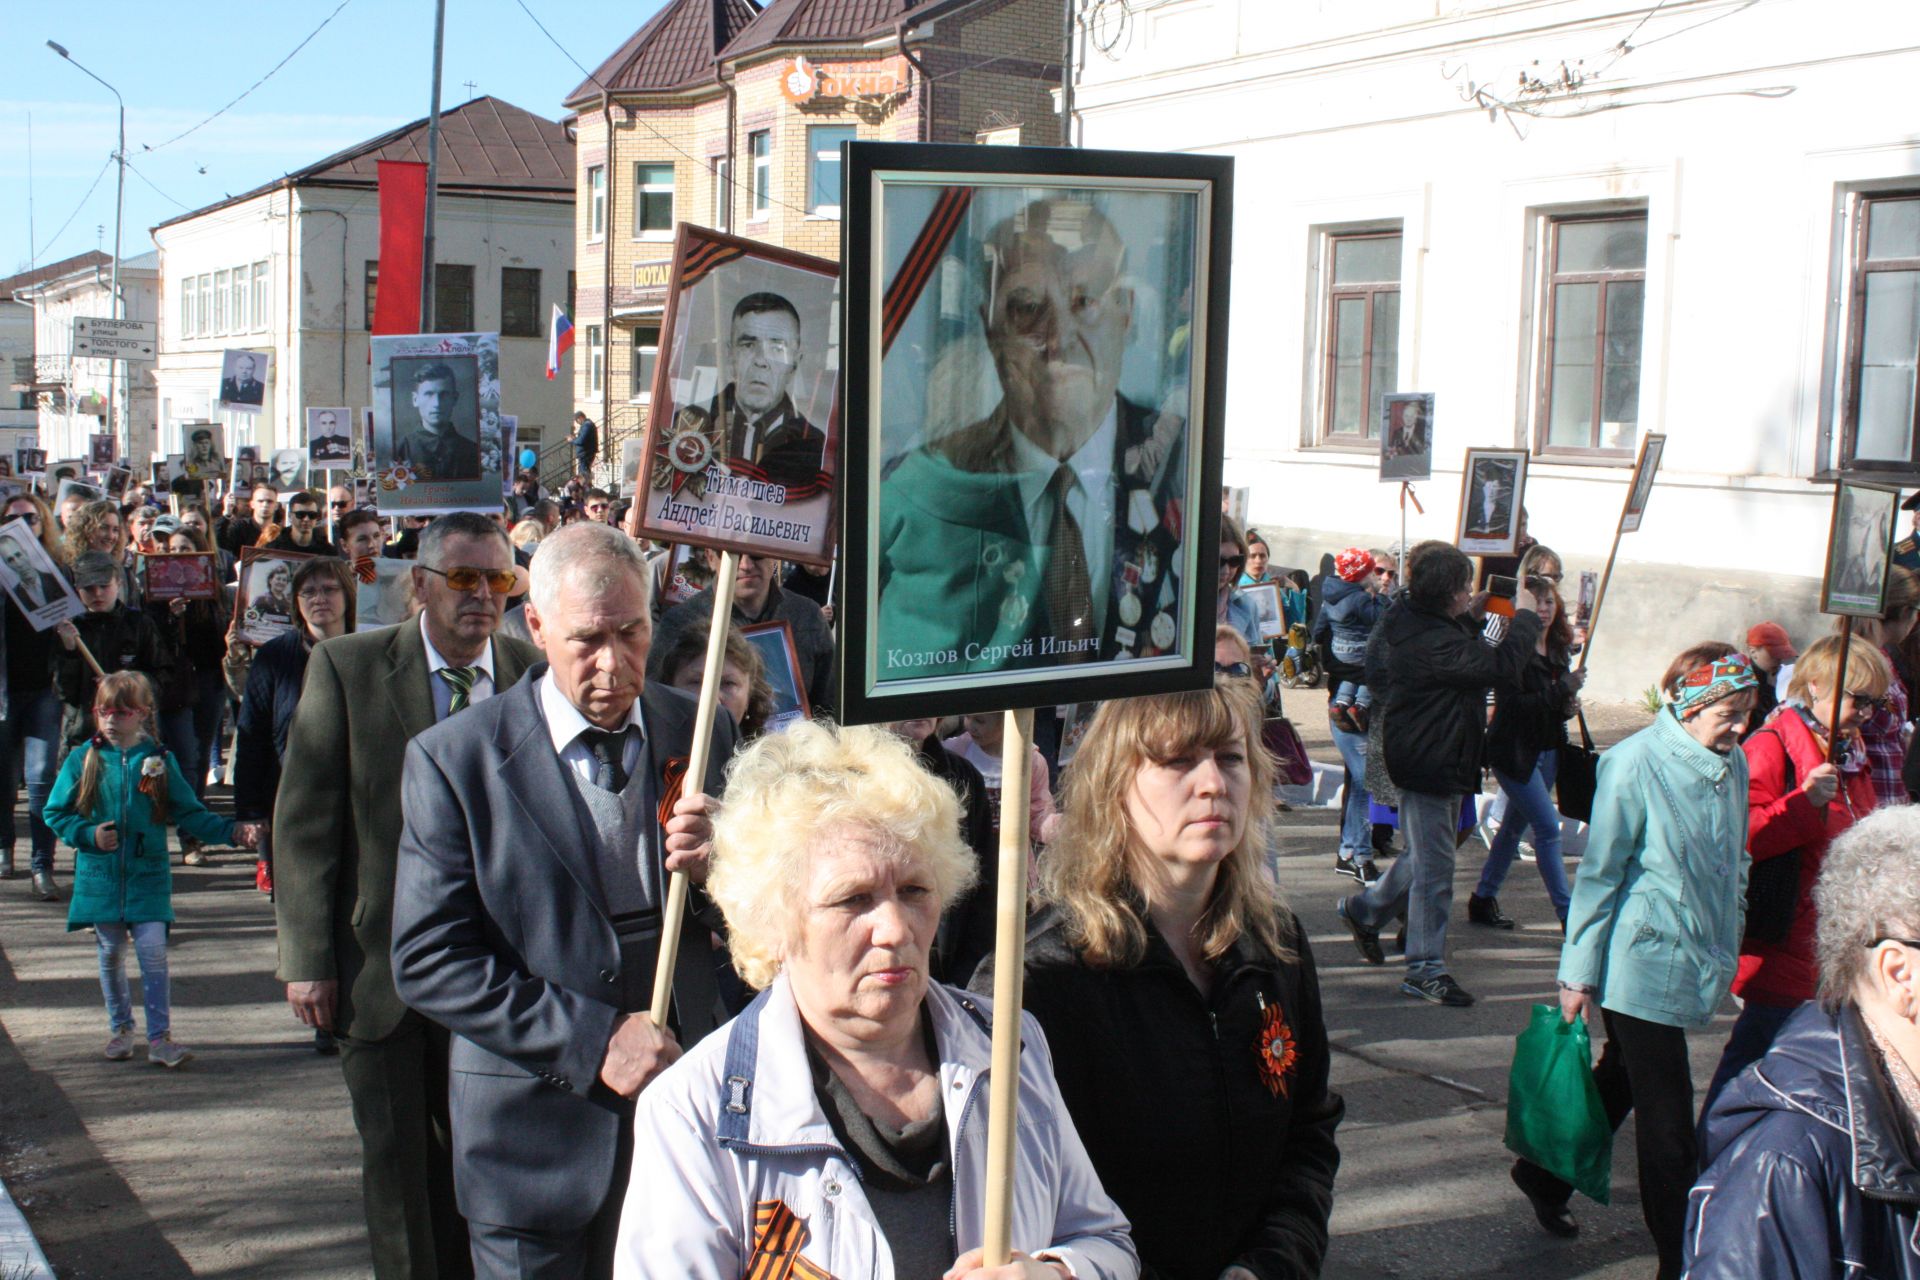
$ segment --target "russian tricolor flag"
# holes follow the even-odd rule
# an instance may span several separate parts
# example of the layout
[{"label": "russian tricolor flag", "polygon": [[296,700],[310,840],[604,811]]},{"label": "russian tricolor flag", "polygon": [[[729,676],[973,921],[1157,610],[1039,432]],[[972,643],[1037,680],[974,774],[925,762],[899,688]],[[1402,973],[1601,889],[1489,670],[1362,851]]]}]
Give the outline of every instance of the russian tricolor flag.
[{"label": "russian tricolor flag", "polygon": [[555,303],[552,311],[549,344],[545,374],[548,380],[556,379],[561,359],[574,344],[575,339],[573,325],[562,309]]}]

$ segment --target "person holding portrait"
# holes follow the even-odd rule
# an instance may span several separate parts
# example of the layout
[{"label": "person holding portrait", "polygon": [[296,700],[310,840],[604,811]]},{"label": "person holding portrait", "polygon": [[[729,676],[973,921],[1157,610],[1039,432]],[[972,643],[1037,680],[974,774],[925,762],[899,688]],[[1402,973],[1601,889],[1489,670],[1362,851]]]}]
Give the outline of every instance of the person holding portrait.
[{"label": "person holding portrait", "polygon": [[[834,637],[820,607],[807,598],[785,590],[779,583],[781,561],[769,555],[738,554],[731,619],[735,628],[782,620],[789,623],[808,706],[814,715],[831,715],[836,707],[837,676]],[[649,664],[649,678],[665,680],[659,657],[673,647],[684,629],[708,626],[713,614],[713,586],[708,586],[660,615],[653,657]],[[694,550],[692,556],[706,556],[712,571],[717,571],[721,552]]]}]

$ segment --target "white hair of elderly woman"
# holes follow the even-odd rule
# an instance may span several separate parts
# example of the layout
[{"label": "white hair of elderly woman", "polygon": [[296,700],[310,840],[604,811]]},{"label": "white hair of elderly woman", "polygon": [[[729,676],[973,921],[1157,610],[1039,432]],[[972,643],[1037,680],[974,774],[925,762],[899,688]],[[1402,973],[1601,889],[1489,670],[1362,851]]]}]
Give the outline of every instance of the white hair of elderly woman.
[{"label": "white hair of elderly woman", "polygon": [[541,539],[531,561],[531,603],[537,612],[550,612],[563,582],[588,572],[594,573],[593,590],[602,590],[623,570],[638,576],[647,604],[651,605],[652,579],[642,546],[616,527],[597,522],[584,521],[563,527]]},{"label": "white hair of elderly woman", "polygon": [[1819,964],[1821,1000],[1831,1009],[1856,1000],[1859,980],[1870,970],[1873,943],[1886,937],[1920,938],[1920,806],[1903,805],[1876,810],[1835,839],[1822,861],[1821,875],[1813,894],[1817,914],[1816,951]]},{"label": "white hair of elderly woman", "polygon": [[707,890],[726,918],[733,965],[747,984],[760,989],[771,984],[801,932],[811,852],[819,840],[838,830],[856,829],[880,836],[882,844],[904,859],[917,861],[931,873],[943,909],[976,883],[978,871],[973,853],[960,837],[960,810],[953,790],[918,764],[911,745],[882,728],[802,722],[756,740],[730,766],[724,806],[714,823],[714,852]]}]

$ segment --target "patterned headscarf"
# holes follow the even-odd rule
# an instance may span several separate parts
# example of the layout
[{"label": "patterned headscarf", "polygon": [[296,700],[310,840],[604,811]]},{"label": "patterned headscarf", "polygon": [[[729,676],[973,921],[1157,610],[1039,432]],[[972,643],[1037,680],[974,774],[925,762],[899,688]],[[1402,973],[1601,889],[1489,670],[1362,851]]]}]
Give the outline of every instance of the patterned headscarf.
[{"label": "patterned headscarf", "polygon": [[1673,699],[1674,711],[1682,721],[1690,719],[1709,706],[1743,692],[1757,688],[1759,682],[1745,654],[1734,654],[1713,661],[1694,670],[1681,679]]}]

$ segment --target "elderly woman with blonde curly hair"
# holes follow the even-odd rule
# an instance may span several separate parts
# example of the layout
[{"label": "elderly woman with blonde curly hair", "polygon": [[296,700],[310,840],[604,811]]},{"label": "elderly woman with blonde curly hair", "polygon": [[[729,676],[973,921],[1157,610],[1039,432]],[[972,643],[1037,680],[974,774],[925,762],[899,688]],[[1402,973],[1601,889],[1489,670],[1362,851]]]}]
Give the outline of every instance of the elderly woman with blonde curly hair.
[{"label": "elderly woman with blonde curly hair", "polygon": [[[1319,1274],[1326,1250],[1343,1101],[1328,1088],[1330,1059],[1316,974],[1304,929],[1281,901],[1265,865],[1273,806],[1273,763],[1260,744],[1261,706],[1253,681],[1226,679],[1209,691],[1111,701],[1102,706],[1067,774],[1061,827],[1043,868],[1043,910],[1031,925],[1024,1001],[1054,1045],[1058,1084],[1099,1177],[1129,1218],[1144,1269],[1166,1280],[1243,1280]],[[984,969],[972,985],[991,986]]]},{"label": "elderly woman with blonde curly hair", "polygon": [[615,1275],[626,1280],[737,1280],[741,1275],[942,1276],[957,1280],[1133,1280],[1140,1272],[1125,1220],[1099,1183],[1054,1081],[1047,1041],[1031,1018],[1023,1020],[1011,1229],[1013,1262],[988,1268],[981,1255],[992,1008],[987,1000],[929,982],[929,953],[943,909],[976,880],[974,857],[960,839],[958,802],[951,789],[918,766],[910,745],[881,729],[802,723],[756,742],[734,762],[716,828],[708,892],[726,916],[735,967],[761,993],[741,1015],[702,1042],[642,1092],[635,1121],[634,1162],[616,1245]]}]

